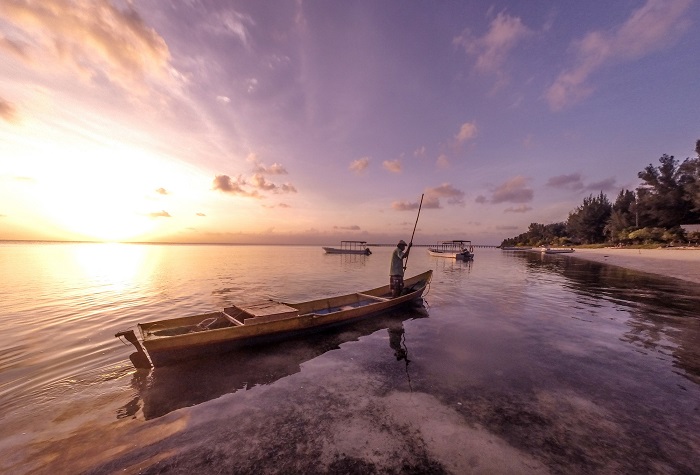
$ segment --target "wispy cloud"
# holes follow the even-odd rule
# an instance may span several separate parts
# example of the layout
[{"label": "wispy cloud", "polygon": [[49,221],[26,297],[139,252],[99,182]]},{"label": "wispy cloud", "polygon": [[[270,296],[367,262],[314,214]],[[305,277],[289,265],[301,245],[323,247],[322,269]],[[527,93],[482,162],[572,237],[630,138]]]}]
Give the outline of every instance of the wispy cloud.
[{"label": "wispy cloud", "polygon": [[[453,205],[463,206],[465,193],[448,183],[445,183],[433,188],[427,188],[424,193],[422,204],[422,208],[429,209],[437,209],[442,208],[441,199],[446,199],[448,204]],[[420,205],[419,201],[414,202],[408,201],[396,201],[391,204],[393,210],[402,211],[413,210],[418,209]]]},{"label": "wispy cloud", "polygon": [[244,46],[250,47],[250,37],[249,28],[255,25],[254,20],[249,16],[231,9],[227,11],[218,11],[215,15],[211,15],[209,22],[206,28],[210,31],[216,34],[229,36],[233,36],[239,39]]},{"label": "wispy cloud", "polygon": [[18,114],[15,106],[9,102],[6,101],[0,98],[0,118],[8,122],[13,123],[18,121]]},{"label": "wispy cloud", "polygon": [[383,167],[387,170],[394,173],[399,173],[402,171],[402,167],[401,162],[398,158],[394,160],[385,160],[382,164]]},{"label": "wispy cloud", "polygon": [[455,140],[456,140],[458,144],[462,144],[473,139],[477,136],[477,131],[476,120],[471,122],[467,122],[462,124],[459,131],[455,136]]},{"label": "wispy cloud", "polygon": [[530,179],[522,176],[517,176],[496,187],[493,191],[490,198],[480,194],[475,201],[482,204],[489,203],[496,204],[508,202],[509,203],[526,203],[532,201],[534,197],[534,191],[528,185]]},{"label": "wispy cloud", "polygon": [[363,157],[352,161],[348,169],[355,173],[360,174],[364,172],[369,166],[370,158],[368,157]]},{"label": "wispy cloud", "polygon": [[568,174],[555,176],[548,179],[546,186],[550,187],[568,189],[576,191],[580,190],[584,187],[581,175],[578,172],[573,174]]},{"label": "wispy cloud", "polygon": [[585,184],[582,177],[579,173],[575,173],[550,177],[545,186],[574,191],[610,191],[615,189],[617,180],[613,177],[611,177],[595,182]]},{"label": "wispy cloud", "polygon": [[525,205],[519,205],[521,206],[505,208],[504,213],[525,213],[532,210],[533,208],[529,206]]},{"label": "wispy cloud", "polygon": [[156,193],[163,195],[168,195],[169,193],[166,189],[161,187],[162,188],[155,189]]},{"label": "wispy cloud", "polygon": [[361,230],[360,226],[356,225],[351,225],[349,226],[334,226],[333,229],[343,230],[354,231],[359,231]]},{"label": "wispy cloud", "polygon": [[481,74],[497,74],[500,83],[506,79],[503,70],[503,66],[511,52],[520,42],[533,34],[532,30],[523,24],[522,20],[518,17],[513,16],[501,11],[490,23],[488,31],[482,36],[476,36],[468,29],[452,40],[454,44],[463,47],[467,54],[476,58],[475,69]]},{"label": "wispy cloud", "polygon": [[438,204],[440,198],[446,198],[448,203],[452,205],[464,205],[464,199],[465,193],[448,183],[445,183],[437,187],[426,189],[425,195],[428,200],[438,200]]},{"label": "wispy cloud", "polygon": [[634,11],[624,23],[609,31],[591,31],[572,45],[577,59],[572,67],[561,72],[546,92],[545,96],[552,110],[559,110],[583,100],[593,92],[593,87],[588,84],[589,76],[606,64],[629,61],[637,59],[668,46],[690,26],[690,22],[684,15],[692,3],[692,0],[647,0],[646,4]]},{"label": "wispy cloud", "polygon": [[154,219],[163,217],[168,218],[172,217],[167,211],[161,210],[163,211],[149,213],[149,217]]},{"label": "wispy cloud", "polygon": [[612,177],[596,182],[593,182],[587,185],[586,185],[585,189],[589,191],[601,191],[603,192],[615,190],[617,187],[616,183],[616,179]]},{"label": "wispy cloud", "polygon": [[443,169],[449,168],[450,166],[450,162],[448,158],[445,154],[441,154],[436,160],[436,164],[438,168]]},{"label": "wispy cloud", "polygon": [[260,161],[256,154],[252,153],[248,155],[247,160],[253,164],[253,172],[259,174],[277,175],[281,175],[288,174],[287,170],[281,164],[277,163],[267,166]]},{"label": "wispy cloud", "polygon": [[47,61],[70,68],[84,78],[103,77],[133,92],[148,81],[170,82],[173,78],[169,50],[163,38],[152,28],[147,25],[129,2],[121,2],[123,10],[106,1],[94,2],[89,1],[71,2],[60,0],[44,0],[40,2],[8,1],[0,2],[0,18],[11,24],[24,38],[28,38],[26,47],[11,39],[4,39],[4,49],[14,45],[14,51],[36,67],[47,67]]}]

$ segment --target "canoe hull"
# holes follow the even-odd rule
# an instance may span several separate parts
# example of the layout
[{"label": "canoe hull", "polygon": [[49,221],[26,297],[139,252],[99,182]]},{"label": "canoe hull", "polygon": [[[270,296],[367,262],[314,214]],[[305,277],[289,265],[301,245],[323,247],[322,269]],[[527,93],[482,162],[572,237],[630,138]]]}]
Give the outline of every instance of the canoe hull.
[{"label": "canoe hull", "polygon": [[[273,342],[323,330],[373,316],[398,307],[410,304],[421,298],[432,277],[432,270],[405,280],[405,288],[413,290],[397,298],[389,298],[390,290],[388,285],[363,292],[299,303],[274,303],[291,310],[296,310],[299,314],[283,313],[252,317],[244,312],[237,316],[231,316],[240,307],[230,307],[219,312],[139,324],[141,342],[154,366],[164,366],[204,356],[222,353],[243,347]],[[213,321],[212,330],[185,331],[203,323]]]}]

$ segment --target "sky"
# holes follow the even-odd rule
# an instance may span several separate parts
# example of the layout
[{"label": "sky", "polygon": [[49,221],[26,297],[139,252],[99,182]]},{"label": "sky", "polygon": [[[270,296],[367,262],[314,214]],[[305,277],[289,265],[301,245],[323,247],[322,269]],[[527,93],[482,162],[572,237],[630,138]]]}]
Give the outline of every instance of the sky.
[{"label": "sky", "polygon": [[665,154],[681,159],[694,156],[695,141],[700,139],[700,2],[689,0],[494,1],[254,0],[0,0],[0,240],[83,240],[210,243],[333,244],[346,239],[390,244],[402,239],[425,245],[441,240],[468,239],[477,244],[495,244],[526,231],[530,223],[564,222],[586,196],[605,193],[612,202],[622,189],[634,190],[641,183],[636,174]]}]

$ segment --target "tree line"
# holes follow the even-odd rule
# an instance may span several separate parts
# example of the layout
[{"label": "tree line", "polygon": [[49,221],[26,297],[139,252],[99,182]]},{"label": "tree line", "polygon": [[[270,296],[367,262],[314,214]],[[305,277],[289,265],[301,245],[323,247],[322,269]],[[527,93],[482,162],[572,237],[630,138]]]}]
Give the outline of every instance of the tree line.
[{"label": "tree line", "polygon": [[612,203],[602,191],[596,197],[592,194],[583,199],[583,203],[570,213],[566,222],[547,224],[531,223],[527,231],[515,237],[504,240],[500,246],[540,246],[544,245],[561,246],[604,243],[614,245],[668,243],[700,240],[700,232],[685,232],[680,225],[700,224],[700,140],[696,140],[696,158],[687,158],[681,162],[665,153],[659,160],[659,166],[650,164],[637,174],[642,182],[634,192],[623,188]]}]

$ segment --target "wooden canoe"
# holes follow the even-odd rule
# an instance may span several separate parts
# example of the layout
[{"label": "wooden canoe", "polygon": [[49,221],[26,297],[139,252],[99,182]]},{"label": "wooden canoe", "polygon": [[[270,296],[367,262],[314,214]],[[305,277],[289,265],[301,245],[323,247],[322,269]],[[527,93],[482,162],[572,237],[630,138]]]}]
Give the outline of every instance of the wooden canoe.
[{"label": "wooden canoe", "polygon": [[388,285],[366,291],[298,303],[290,303],[268,300],[227,307],[222,311],[186,317],[139,323],[140,342],[133,330],[117,333],[117,337],[124,337],[136,347],[137,352],[131,355],[132,362],[139,367],[148,367],[148,358],[154,367],[163,366],[194,358],[228,351],[248,345],[275,341],[368,317],[421,298],[432,277],[432,269],[405,280],[404,295],[391,299],[391,291]]}]

